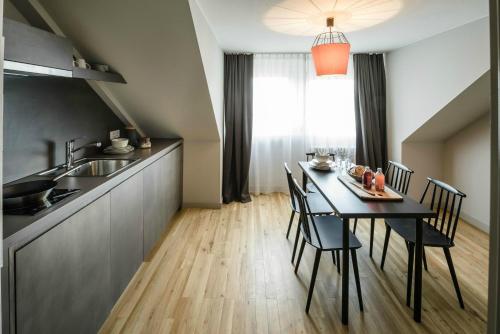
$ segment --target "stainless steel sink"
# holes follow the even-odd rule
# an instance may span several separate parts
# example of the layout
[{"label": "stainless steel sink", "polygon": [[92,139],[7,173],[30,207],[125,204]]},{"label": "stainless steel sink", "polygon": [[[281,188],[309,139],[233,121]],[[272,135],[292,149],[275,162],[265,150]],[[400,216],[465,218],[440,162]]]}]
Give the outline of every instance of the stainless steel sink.
[{"label": "stainless steel sink", "polygon": [[138,160],[128,159],[85,159],[80,163],[65,174],[65,176],[86,177],[90,177],[109,176],[116,173],[137,161]]}]

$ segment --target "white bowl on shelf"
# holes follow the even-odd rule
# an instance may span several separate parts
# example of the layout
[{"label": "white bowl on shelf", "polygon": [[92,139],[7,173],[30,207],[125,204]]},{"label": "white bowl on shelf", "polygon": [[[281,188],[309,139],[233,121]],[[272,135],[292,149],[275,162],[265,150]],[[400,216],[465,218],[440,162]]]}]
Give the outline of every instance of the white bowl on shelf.
[{"label": "white bowl on shelf", "polygon": [[127,147],[129,140],[126,138],[116,138],[111,140],[112,147],[118,149]]}]

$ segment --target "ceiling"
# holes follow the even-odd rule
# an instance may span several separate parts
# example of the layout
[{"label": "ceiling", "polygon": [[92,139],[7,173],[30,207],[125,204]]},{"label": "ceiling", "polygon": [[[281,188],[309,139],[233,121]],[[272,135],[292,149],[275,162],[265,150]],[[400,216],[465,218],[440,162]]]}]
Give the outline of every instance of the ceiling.
[{"label": "ceiling", "polygon": [[213,31],[220,45],[225,51],[238,52],[305,52],[309,51],[315,35],[323,30],[325,18],[333,14],[336,19],[335,28],[344,32],[351,43],[353,52],[377,52],[393,50],[484,17],[488,15],[488,0],[197,0]]}]

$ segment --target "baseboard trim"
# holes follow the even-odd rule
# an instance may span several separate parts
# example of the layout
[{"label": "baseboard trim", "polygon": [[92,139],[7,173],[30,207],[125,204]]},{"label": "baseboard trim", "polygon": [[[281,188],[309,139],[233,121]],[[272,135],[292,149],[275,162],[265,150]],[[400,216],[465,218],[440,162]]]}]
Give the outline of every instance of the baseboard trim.
[{"label": "baseboard trim", "polygon": [[196,202],[193,202],[189,203],[183,203],[183,208],[193,208],[212,209],[221,209],[222,205],[221,203],[208,203]]},{"label": "baseboard trim", "polygon": [[489,225],[485,224],[485,223],[478,220],[474,218],[463,212],[461,214],[461,218],[466,222],[470,224],[483,231],[484,232],[489,234]]}]

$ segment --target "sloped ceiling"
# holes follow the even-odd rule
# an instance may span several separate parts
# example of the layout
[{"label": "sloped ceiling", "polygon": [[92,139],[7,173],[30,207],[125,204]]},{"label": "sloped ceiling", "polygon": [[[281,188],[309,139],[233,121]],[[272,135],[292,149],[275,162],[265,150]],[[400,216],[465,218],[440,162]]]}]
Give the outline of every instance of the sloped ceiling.
[{"label": "sloped ceiling", "polygon": [[129,114],[147,135],[153,137],[179,136],[192,141],[220,140],[220,138],[207,84],[188,1],[156,1],[152,0],[136,1],[110,0],[103,1],[95,0],[78,1],[56,0],[40,0],[40,3],[84,57],[91,63],[106,63],[124,76],[128,83],[124,85],[108,83],[108,88],[111,93],[126,109]]},{"label": "sloped ceiling", "polygon": [[405,140],[405,142],[440,141],[447,139],[490,111],[490,71],[488,71],[478,79],[433,116]]}]

